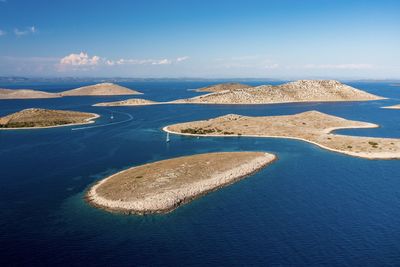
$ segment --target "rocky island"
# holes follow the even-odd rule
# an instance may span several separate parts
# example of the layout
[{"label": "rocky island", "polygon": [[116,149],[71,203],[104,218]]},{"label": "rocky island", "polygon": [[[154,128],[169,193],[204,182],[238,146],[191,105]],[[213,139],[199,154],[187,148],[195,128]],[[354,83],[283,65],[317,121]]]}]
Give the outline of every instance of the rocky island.
[{"label": "rocky island", "polygon": [[108,211],[139,214],[158,213],[163,213],[171,211],[181,205],[207,193],[232,183],[249,175],[268,165],[275,160],[275,155],[262,152],[219,152],[180,157],[147,164],[131,168],[120,172],[106,178],[97,183],[88,190],[86,198],[90,204]]},{"label": "rocky island", "polygon": [[238,83],[221,83],[223,84],[218,84],[205,87],[196,89],[193,91],[200,92],[218,92],[228,90],[233,90],[252,87],[252,86],[244,84]]},{"label": "rocky island", "polygon": [[37,90],[25,89],[0,89],[0,99],[23,99],[46,98],[56,98],[66,96],[101,96],[124,95],[132,95],[143,94],[139,92],[116,84],[110,83],[101,83],[99,84],[91,85],[65,91],[52,93]]},{"label": "rocky island", "polygon": [[[377,96],[333,80],[301,80],[276,86],[270,85],[265,85],[254,87],[241,88],[218,91],[207,94],[185,99],[180,99],[167,102],[154,102],[151,104],[225,104],[229,105],[238,104],[242,105],[261,104],[291,103],[296,102],[323,102],[346,101],[361,101],[380,100],[385,98]],[[118,105],[117,101],[110,105]],[[138,104],[132,103],[128,105],[136,105]]]},{"label": "rocky island", "polygon": [[62,96],[97,96],[120,95],[130,95],[143,94],[139,92],[116,84],[110,83],[100,83],[98,84],[81,87],[75,89],[69,90],[62,92],[61,93]]},{"label": "rocky island", "polygon": [[353,121],[315,111],[309,111],[293,115],[251,117],[232,114],[206,120],[189,122],[176,124],[164,127],[164,130],[171,133],[183,135],[204,136],[238,136],[261,137],[286,138],[302,140],[315,144],[322,148],[352,156],[371,159],[400,159],[400,139],[390,138],[366,137],[342,135],[331,132],[338,129],[357,128],[370,128],[379,127],[378,125],[366,122]]},{"label": "rocky island", "polygon": [[157,102],[149,100],[137,98],[133,98],[135,99],[122,100],[124,101],[107,102],[94,104],[93,106],[137,106],[150,105],[161,104],[161,102]]},{"label": "rocky island", "polygon": [[51,110],[35,108],[29,108],[0,118],[0,129],[16,129],[39,128],[46,128],[64,126],[93,123],[93,120],[99,117],[99,115],[92,113],[79,112],[73,111],[55,110]]},{"label": "rocky island", "polygon": [[227,90],[208,94],[186,99],[177,100],[172,102],[183,103],[210,104],[263,104],[280,103],[303,102],[321,102],[344,101],[363,101],[385,99],[383,98],[349,86],[333,80],[298,80],[300,81],[291,82],[276,86],[270,85],[265,85],[254,87],[231,90]]},{"label": "rocky island", "polygon": [[42,91],[27,89],[0,89],[0,99],[27,99],[52,98],[56,98],[61,97],[61,95],[57,93],[51,93]]}]

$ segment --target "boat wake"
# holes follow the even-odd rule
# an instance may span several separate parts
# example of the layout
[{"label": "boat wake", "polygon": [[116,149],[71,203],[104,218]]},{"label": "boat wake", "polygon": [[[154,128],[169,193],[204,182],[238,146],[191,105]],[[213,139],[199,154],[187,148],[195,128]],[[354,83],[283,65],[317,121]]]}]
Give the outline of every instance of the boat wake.
[{"label": "boat wake", "polygon": [[[79,127],[70,129],[73,131],[82,130],[97,128],[110,126],[113,125],[115,125],[125,123],[133,120],[133,116],[131,114],[122,112],[112,111],[114,115],[114,113],[122,114],[128,116],[128,119],[121,121],[114,122],[106,124],[95,125],[91,126]],[[112,114],[112,119],[114,118]]]}]

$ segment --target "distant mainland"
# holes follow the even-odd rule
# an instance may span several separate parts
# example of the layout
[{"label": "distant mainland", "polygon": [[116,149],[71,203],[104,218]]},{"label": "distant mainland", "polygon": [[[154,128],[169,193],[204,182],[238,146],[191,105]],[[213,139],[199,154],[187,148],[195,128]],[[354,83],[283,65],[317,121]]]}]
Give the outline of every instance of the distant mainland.
[{"label": "distant mainland", "polygon": [[91,85],[65,91],[53,93],[36,90],[26,89],[0,89],[0,99],[21,99],[52,98],[56,98],[68,96],[97,96],[120,95],[132,95],[143,94],[139,92],[116,84],[110,83],[98,83],[100,84]]}]

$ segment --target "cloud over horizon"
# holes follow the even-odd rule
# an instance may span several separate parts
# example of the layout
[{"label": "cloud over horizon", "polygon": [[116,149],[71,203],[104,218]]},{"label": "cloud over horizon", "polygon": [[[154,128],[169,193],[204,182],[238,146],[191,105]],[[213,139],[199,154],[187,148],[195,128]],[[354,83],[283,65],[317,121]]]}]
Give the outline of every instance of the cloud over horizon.
[{"label": "cloud over horizon", "polygon": [[102,57],[95,55],[91,57],[85,52],[78,53],[72,53],[60,59],[59,64],[62,67],[66,67],[71,66],[75,67],[94,66],[98,65],[101,66],[106,66],[129,65],[169,65],[175,62],[177,63],[182,62],[190,58],[187,56],[179,57],[175,59],[161,58],[163,59],[129,59],[121,58],[117,60],[108,59],[104,57]]},{"label": "cloud over horizon", "polygon": [[60,63],[62,65],[81,66],[85,66],[90,65],[88,66],[94,65],[98,65],[101,60],[101,58],[97,56],[89,57],[87,53],[81,52],[78,54],[76,54],[72,53],[67,56],[61,58]]}]

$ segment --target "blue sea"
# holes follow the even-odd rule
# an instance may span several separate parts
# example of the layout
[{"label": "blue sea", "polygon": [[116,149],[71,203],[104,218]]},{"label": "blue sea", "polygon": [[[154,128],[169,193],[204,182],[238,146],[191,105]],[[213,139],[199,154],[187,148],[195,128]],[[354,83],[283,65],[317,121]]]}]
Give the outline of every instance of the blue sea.
[{"label": "blue sea", "polygon": [[[380,128],[337,131],[344,134],[400,138],[400,111],[379,108],[400,103],[400,87],[391,86],[387,83],[357,82],[350,85],[391,99],[371,102],[313,103],[260,105],[168,105],[133,107],[91,107],[93,103],[125,99],[129,96],[105,97],[69,97],[54,99],[26,100],[0,100],[0,116],[31,107],[95,112],[103,116],[91,128],[76,130],[72,127],[32,130],[0,131],[0,266],[186,266],[241,266],[245,265],[310,266],[400,266],[400,160],[370,160],[352,157],[325,150],[303,141],[279,139],[234,137],[218,138],[192,138],[172,135],[169,143],[165,143],[166,135],[160,128],[173,123],[210,118],[230,113],[256,116],[293,114],[310,110],[316,110],[354,120],[366,121],[381,124]],[[96,181],[129,167],[174,157],[217,151],[267,151],[277,155],[280,159],[261,171],[243,180],[191,202],[168,214],[142,216],[113,214],[89,206],[84,199],[85,191]],[[124,86],[144,92],[140,97],[158,101],[194,96],[200,94],[187,90],[210,84],[210,82],[169,81],[120,82]],[[20,87],[51,91],[61,91],[86,84],[61,82],[57,83],[1,84],[0,87],[16,88]],[[266,82],[260,81],[251,84],[261,84]]]}]

